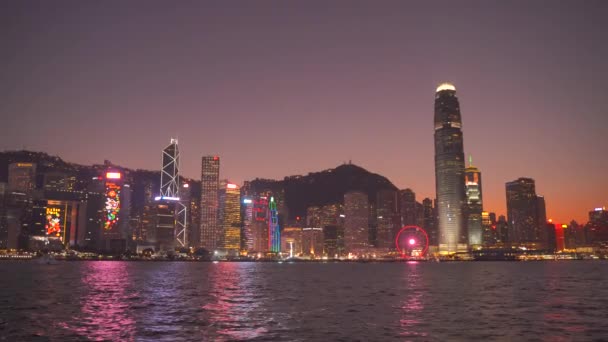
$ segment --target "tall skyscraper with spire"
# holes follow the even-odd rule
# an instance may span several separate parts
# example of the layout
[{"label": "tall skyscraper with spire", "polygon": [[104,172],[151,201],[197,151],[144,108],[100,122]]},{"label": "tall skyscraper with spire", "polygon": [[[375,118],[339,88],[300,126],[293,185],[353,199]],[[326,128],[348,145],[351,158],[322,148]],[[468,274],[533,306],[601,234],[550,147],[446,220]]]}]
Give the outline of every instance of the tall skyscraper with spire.
[{"label": "tall skyscraper with spire", "polygon": [[464,173],[465,165],[463,143],[462,122],[459,103],[454,85],[449,83],[443,83],[436,89],[434,115],[435,166],[439,237],[439,251],[445,253],[451,253],[467,249],[467,238],[464,227],[463,212],[463,207],[465,203],[465,177]]},{"label": "tall skyscraper with spire", "polygon": [[178,145],[178,140],[171,138],[170,143],[162,152],[162,163],[160,185],[160,196],[155,198],[154,215],[155,228],[151,235],[152,239],[158,246],[162,250],[170,250],[174,247],[185,247],[187,244],[187,205],[180,201],[179,172],[179,163],[180,157]]}]

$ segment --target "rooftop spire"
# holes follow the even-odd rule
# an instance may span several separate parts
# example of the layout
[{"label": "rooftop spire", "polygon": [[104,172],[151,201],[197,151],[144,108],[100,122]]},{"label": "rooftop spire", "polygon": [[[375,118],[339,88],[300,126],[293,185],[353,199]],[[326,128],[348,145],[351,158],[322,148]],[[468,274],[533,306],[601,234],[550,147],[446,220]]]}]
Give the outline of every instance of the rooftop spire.
[{"label": "rooftop spire", "polygon": [[469,167],[472,167],[472,155],[469,155]]}]

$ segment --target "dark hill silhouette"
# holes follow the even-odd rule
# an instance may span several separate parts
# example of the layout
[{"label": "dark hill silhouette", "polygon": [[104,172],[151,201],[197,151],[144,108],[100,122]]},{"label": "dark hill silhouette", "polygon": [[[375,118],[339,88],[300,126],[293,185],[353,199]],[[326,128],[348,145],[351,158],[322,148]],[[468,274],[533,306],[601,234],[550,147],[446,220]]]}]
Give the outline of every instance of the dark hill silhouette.
[{"label": "dark hill silhouette", "polygon": [[268,189],[277,191],[284,190],[286,204],[289,209],[290,218],[297,216],[305,216],[306,208],[310,206],[320,206],[343,202],[344,194],[350,191],[361,191],[367,194],[370,201],[375,201],[377,191],[385,189],[398,190],[386,177],[372,173],[359,166],[351,164],[344,164],[332,169],[310,173],[304,176],[294,176],[286,177],[282,180],[254,179],[251,183],[252,190],[261,191]]}]

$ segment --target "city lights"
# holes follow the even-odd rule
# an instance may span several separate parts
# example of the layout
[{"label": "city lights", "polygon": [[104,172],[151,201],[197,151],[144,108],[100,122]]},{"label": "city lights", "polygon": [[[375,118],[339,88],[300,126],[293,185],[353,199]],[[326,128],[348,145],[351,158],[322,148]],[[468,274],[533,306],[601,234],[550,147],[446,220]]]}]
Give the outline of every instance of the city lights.
[{"label": "city lights", "polygon": [[106,174],[106,178],[109,179],[121,179],[121,173],[117,172],[107,172]]},{"label": "city lights", "polygon": [[105,203],[105,212],[104,229],[109,230],[113,229],[119,219],[118,217],[121,207],[121,200],[120,196],[121,192],[121,188],[118,184],[111,182],[106,182]]}]

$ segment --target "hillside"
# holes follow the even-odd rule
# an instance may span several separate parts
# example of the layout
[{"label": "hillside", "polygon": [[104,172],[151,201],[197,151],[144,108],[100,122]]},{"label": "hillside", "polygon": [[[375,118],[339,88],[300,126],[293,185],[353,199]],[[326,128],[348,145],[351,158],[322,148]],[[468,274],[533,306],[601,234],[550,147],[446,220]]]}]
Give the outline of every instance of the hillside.
[{"label": "hillside", "polygon": [[266,189],[279,190],[284,190],[286,204],[289,209],[290,217],[305,215],[307,206],[320,206],[335,203],[341,203],[345,193],[356,190],[364,192],[368,195],[370,201],[374,201],[378,191],[383,189],[398,190],[386,177],[370,172],[361,167],[351,164],[344,164],[335,168],[302,176],[294,176],[286,177],[280,181],[275,181],[264,179],[256,179],[251,182],[251,186],[254,191],[261,191]]}]

